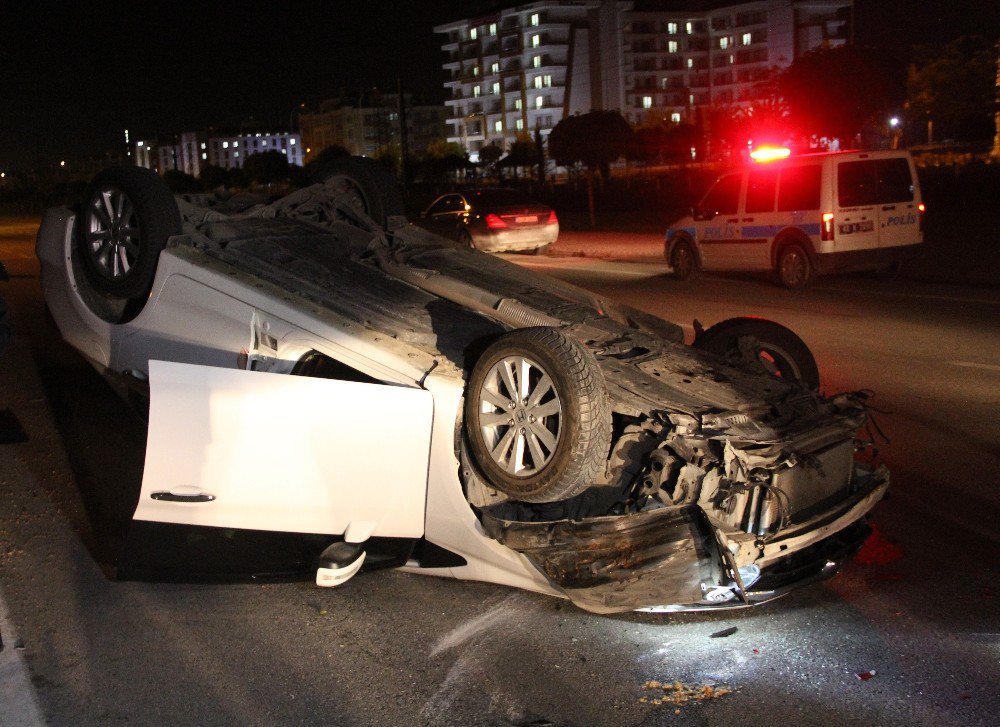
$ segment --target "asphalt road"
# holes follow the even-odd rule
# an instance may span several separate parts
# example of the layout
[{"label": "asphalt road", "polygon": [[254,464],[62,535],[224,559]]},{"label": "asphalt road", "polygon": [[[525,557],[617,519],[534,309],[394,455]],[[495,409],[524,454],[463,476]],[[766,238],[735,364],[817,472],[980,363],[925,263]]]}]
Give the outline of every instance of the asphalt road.
[{"label": "asphalt road", "polygon": [[[308,582],[211,584],[124,582],[110,579],[141,474],[145,429],[46,322],[26,237],[0,230],[0,256],[19,277],[0,288],[11,305],[16,344],[0,360],[0,409],[8,407],[22,424],[29,441],[0,446],[0,585],[44,714],[51,724],[447,724],[492,725],[812,724],[947,725],[993,724],[1000,707],[1000,589],[997,585],[1000,451],[1000,295],[991,290],[884,284],[860,277],[826,280],[807,292],[791,293],[750,278],[711,278],[677,284],[657,265],[611,264],[585,259],[523,259],[519,261],[682,323],[748,314],[774,318],[797,330],[816,352],[825,390],[875,389],[880,423],[892,441],[882,451],[893,472],[893,497],[875,510],[878,536],[840,576],[758,609],[715,614],[594,616],[561,601],[497,586],[450,581],[386,571],[362,575],[337,590],[319,590]],[[731,695],[682,705],[653,704],[647,680],[732,687]],[[730,625],[739,629],[728,637],[710,638]]]}]

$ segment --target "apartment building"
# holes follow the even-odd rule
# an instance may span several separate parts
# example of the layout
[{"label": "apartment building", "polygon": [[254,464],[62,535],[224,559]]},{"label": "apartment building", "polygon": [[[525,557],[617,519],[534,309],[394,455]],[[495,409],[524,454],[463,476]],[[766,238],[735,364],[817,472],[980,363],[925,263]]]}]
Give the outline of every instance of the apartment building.
[{"label": "apartment building", "polygon": [[[308,161],[322,150],[332,146],[342,146],[355,155],[371,156],[384,146],[401,144],[400,106],[398,94],[367,94],[356,103],[342,98],[323,101],[316,112],[302,113],[299,117],[299,128],[306,151],[304,159]],[[413,154],[420,154],[431,142],[441,139],[445,133],[446,108],[436,105],[414,105],[412,97],[404,93],[408,150]]]},{"label": "apartment building", "polygon": [[299,134],[295,133],[263,131],[248,131],[230,132],[210,130],[202,132],[185,132],[168,141],[137,141],[134,150],[135,165],[153,169],[161,173],[167,170],[177,170],[198,177],[205,165],[219,166],[225,169],[242,168],[247,157],[253,154],[268,151],[279,151],[287,157],[289,164],[302,166],[304,152]]},{"label": "apartment building", "polygon": [[433,29],[447,37],[442,47],[447,57],[444,67],[446,72],[447,139],[462,144],[475,162],[481,148],[490,142],[507,143],[521,134],[532,133],[538,128],[544,136],[566,115],[591,110],[591,22],[589,14],[599,6],[598,2],[579,0],[559,2],[535,2],[500,11],[494,14],[447,23]]},{"label": "apartment building", "polygon": [[594,109],[617,109],[633,124],[652,116],[677,123],[692,119],[700,107],[746,105],[761,95],[761,83],[811,49],[841,45],[850,41],[852,0],[757,0],[740,4],[698,1],[553,0],[516,6],[491,15],[459,20],[433,29],[444,36],[448,139],[462,144],[474,159],[485,143],[508,144],[521,133],[540,129],[544,136],[565,116]]}]

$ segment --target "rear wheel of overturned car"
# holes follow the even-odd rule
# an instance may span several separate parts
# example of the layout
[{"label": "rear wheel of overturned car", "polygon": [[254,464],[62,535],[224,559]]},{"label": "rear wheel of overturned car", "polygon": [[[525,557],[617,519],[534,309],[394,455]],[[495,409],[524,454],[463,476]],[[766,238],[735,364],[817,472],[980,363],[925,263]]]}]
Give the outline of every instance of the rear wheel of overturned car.
[{"label": "rear wheel of overturned car", "polygon": [[97,174],[90,183],[76,219],[77,247],[87,279],[98,294],[118,299],[129,300],[145,298],[151,288],[159,256],[169,237],[181,233],[181,217],[173,194],[157,174],[142,167],[116,167],[106,169]]},{"label": "rear wheel of overturned car", "polygon": [[811,282],[814,276],[814,272],[811,260],[805,248],[797,242],[784,244],[778,251],[776,263],[776,272],[779,282],[784,286],[791,289],[801,289],[807,287]]},{"label": "rear wheel of overturned car", "polygon": [[529,503],[558,502],[585,491],[605,465],[611,442],[611,419],[610,402],[603,375],[595,359],[583,345],[553,328],[537,327],[514,330],[497,338],[482,354],[470,375],[465,404],[466,435],[471,458],[487,483],[514,499]]},{"label": "rear wheel of overturned car", "polygon": [[791,330],[775,322],[762,319],[741,317],[725,320],[700,333],[693,343],[693,347],[723,356],[733,363],[747,365],[782,379],[797,381],[815,390],[819,388],[819,372],[815,359],[805,342]]},{"label": "rear wheel of overturned car", "polygon": [[669,257],[669,263],[672,270],[672,276],[678,280],[686,280],[696,271],[697,265],[697,259],[691,242],[686,239],[682,238],[675,243]]},{"label": "rear wheel of overturned car", "polygon": [[343,157],[332,160],[322,171],[321,176],[323,183],[337,192],[347,207],[372,219],[378,227],[387,228],[394,227],[398,224],[405,224],[405,213],[401,191],[395,177],[382,165],[371,159],[359,157]]}]

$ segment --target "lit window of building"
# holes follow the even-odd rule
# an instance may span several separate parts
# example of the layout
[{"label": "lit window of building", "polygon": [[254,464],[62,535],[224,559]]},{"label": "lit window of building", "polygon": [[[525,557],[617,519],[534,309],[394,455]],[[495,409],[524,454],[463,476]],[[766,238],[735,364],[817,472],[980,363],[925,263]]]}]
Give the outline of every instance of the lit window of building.
[{"label": "lit window of building", "polygon": [[497,32],[497,27],[496,23],[491,23],[489,26],[489,35],[492,36],[496,36]]},{"label": "lit window of building", "polygon": [[515,127],[517,131],[523,131],[523,120],[519,118],[515,120]]},{"label": "lit window of building", "polygon": [[538,96],[535,100],[535,108],[540,109],[544,107],[545,102],[544,97]]},{"label": "lit window of building", "polygon": [[676,112],[672,112],[670,118],[672,123],[680,123],[681,118],[680,113]]},{"label": "lit window of building", "polygon": [[530,25],[534,27],[539,25],[540,18],[538,13],[535,13],[530,16]]},{"label": "lit window of building", "polygon": [[521,109],[522,111],[522,100],[519,98],[517,98],[514,105],[516,110],[520,111]]},{"label": "lit window of building", "polygon": [[481,93],[481,90],[479,85],[477,85],[473,87],[473,97],[479,97]]},{"label": "lit window of building", "polygon": [[721,37],[719,40],[719,47],[722,49],[727,49],[729,45],[729,37]]},{"label": "lit window of building", "polygon": [[539,47],[541,43],[541,39],[540,35],[536,34],[532,36],[531,43],[533,48]]},{"label": "lit window of building", "polygon": [[692,22],[688,21],[685,26],[686,32],[689,35],[693,33],[693,26]]},{"label": "lit window of building", "polygon": [[678,41],[668,41],[668,52],[672,53],[676,53],[678,50]]},{"label": "lit window of building", "polygon": [[535,76],[533,80],[533,84],[534,88],[539,89],[543,88],[543,80],[541,76]]},{"label": "lit window of building", "polygon": [[670,34],[677,34],[678,30],[678,24],[675,22],[669,22],[667,25],[667,32]]},{"label": "lit window of building", "polygon": [[502,133],[503,128],[502,125],[502,121],[498,120],[494,122],[494,129],[496,133]]},{"label": "lit window of building", "polygon": [[694,59],[692,58],[688,58],[687,61],[687,68],[692,69],[694,65]]},{"label": "lit window of building", "polygon": [[470,31],[470,37],[472,40],[476,40],[478,36],[477,28],[471,28]]},{"label": "lit window of building", "polygon": [[491,66],[491,72],[495,74],[499,73],[500,67],[498,62],[494,62]]},{"label": "lit window of building", "polygon": [[642,96],[642,107],[645,109],[651,109],[653,100],[651,96]]},{"label": "lit window of building", "polygon": [[224,141],[222,145],[224,149],[228,149],[229,147],[229,143],[228,141]]},{"label": "lit window of building", "polygon": [[751,33],[747,32],[742,34],[742,44],[745,46],[751,44],[752,40]]},{"label": "lit window of building", "polygon": [[501,94],[500,93],[500,86],[499,82],[496,82],[492,84],[492,94],[497,95]]},{"label": "lit window of building", "polygon": [[541,65],[542,57],[539,55],[535,55],[532,60],[532,65],[534,68],[538,68],[542,66]]}]

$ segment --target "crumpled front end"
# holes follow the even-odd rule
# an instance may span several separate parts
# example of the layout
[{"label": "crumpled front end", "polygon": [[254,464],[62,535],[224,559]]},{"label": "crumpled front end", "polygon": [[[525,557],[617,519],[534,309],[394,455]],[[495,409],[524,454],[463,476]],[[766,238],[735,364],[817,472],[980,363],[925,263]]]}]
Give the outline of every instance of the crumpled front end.
[{"label": "crumpled front end", "polygon": [[[524,555],[577,605],[592,612],[609,613],[640,609],[683,610],[751,605],[773,599],[794,588],[830,576],[857,550],[868,535],[867,514],[885,495],[889,479],[887,470],[857,461],[855,433],[866,421],[863,405],[847,396],[822,401],[811,419],[800,413],[778,428],[782,436],[763,437],[762,427],[745,416],[726,411],[696,416],[669,414],[637,435],[637,425],[619,439],[611,463],[641,462],[623,477],[626,487],[607,515],[587,516],[580,509],[563,519],[528,521],[508,508],[485,508],[481,514],[487,534]],[[596,487],[590,502],[601,500]]]}]

